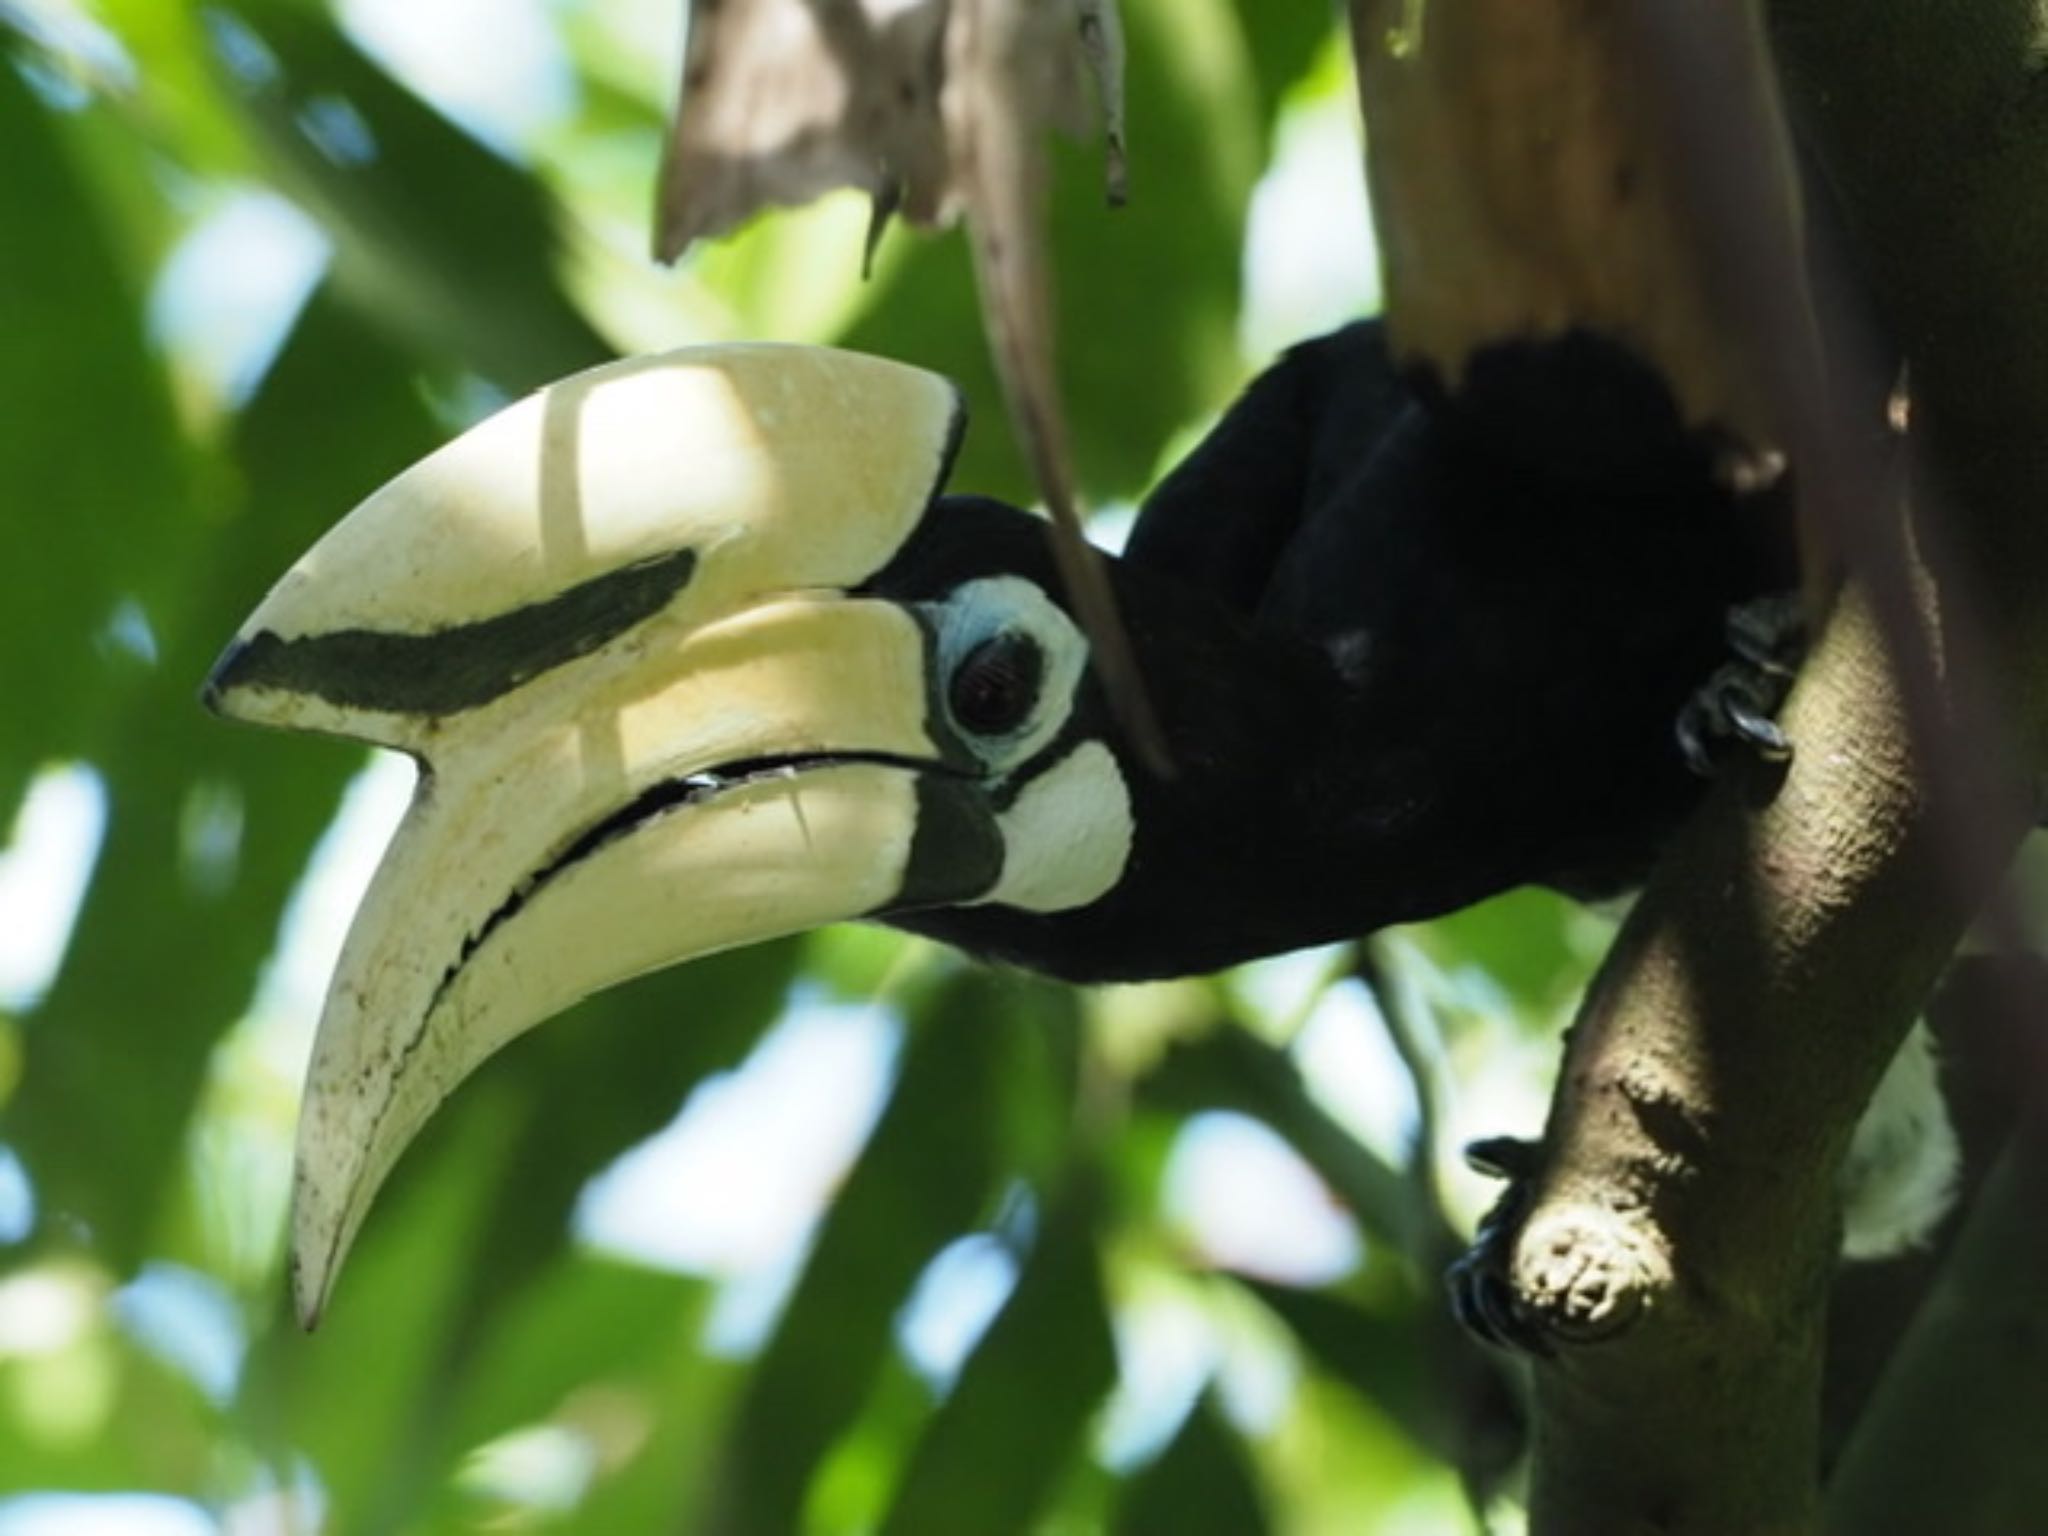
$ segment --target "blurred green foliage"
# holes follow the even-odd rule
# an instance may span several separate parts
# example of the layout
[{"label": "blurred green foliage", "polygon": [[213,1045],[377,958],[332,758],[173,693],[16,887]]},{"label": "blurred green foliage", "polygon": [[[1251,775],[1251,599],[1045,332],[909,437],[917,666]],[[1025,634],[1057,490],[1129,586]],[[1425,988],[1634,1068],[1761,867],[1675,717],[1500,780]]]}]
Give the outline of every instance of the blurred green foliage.
[{"label": "blurred green foliage", "polygon": [[[601,996],[494,1061],[430,1128],[367,1227],[328,1322],[308,1339],[285,1320],[278,1224],[309,1002],[271,975],[287,910],[361,757],[343,746],[228,729],[196,708],[198,679],[271,578],[360,495],[499,399],[623,349],[762,332],[908,357],[961,379],[978,416],[956,483],[1024,500],[958,237],[891,236],[871,282],[856,280],[862,210],[842,201],[764,221],[662,275],[638,260],[677,20],[666,0],[535,0],[575,88],[509,143],[483,143],[389,71],[317,0],[106,0],[94,5],[0,3],[1,480],[11,555],[0,568],[0,828],[54,764],[86,764],[104,794],[105,833],[57,974],[0,1013],[0,1147],[18,1174],[0,1216],[0,1497],[34,1491],[160,1493],[233,1530],[1212,1533],[1444,1530],[1495,1495],[1520,1446],[1507,1385],[1442,1319],[1434,1267],[1484,1191],[1456,1182],[1447,1219],[1436,1175],[1460,1134],[1532,1125],[1530,1078],[1598,943],[1591,920],[1533,894],[1383,941],[1381,971],[1418,1050],[1434,1143],[1414,1146],[1412,1109],[1373,1132],[1314,1043],[1333,998],[1377,1030],[1342,954],[1239,979],[1084,997],[873,932],[833,933],[699,964]],[[1106,214],[1089,147],[1064,150],[1053,217],[1064,379],[1086,491],[1099,503],[1134,497],[1260,360],[1240,357],[1247,208],[1287,113],[1349,119],[1323,0],[1128,0],[1133,204]],[[882,1007],[903,1032],[884,1100],[761,1338],[720,1342],[731,1277],[663,1268],[579,1241],[572,1218],[592,1178],[746,1058],[766,1030],[824,999]],[[1357,1244],[1339,1273],[1314,1286],[1217,1247],[1173,1190],[1191,1122],[1222,1114],[1254,1120],[1286,1146]],[[177,299],[173,279],[211,219],[277,197],[318,233],[314,283],[244,379],[206,362],[210,311]],[[953,1368],[933,1374],[905,1353],[905,1309],[964,1239],[1013,1277]],[[1146,1360],[1163,1320],[1199,1340],[1196,1363],[1164,1388]]]}]

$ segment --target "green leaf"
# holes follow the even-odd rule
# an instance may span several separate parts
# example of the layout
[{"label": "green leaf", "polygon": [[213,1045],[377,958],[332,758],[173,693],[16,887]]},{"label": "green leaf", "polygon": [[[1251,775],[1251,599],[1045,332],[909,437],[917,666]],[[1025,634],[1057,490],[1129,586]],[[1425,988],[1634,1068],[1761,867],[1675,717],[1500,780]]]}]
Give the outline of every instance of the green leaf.
[{"label": "green leaf", "polygon": [[[584,1274],[579,1295],[591,1305],[611,1309],[602,1326],[579,1336],[589,1348],[579,1359],[566,1339],[550,1373],[533,1370],[540,1348],[530,1310],[550,1307],[545,1287],[556,1286],[573,1207],[588,1179],[620,1152],[665,1125],[701,1078],[736,1062],[779,1009],[797,946],[773,943],[664,972],[589,1000],[501,1052],[455,1094],[403,1159],[364,1227],[365,1243],[390,1228],[389,1242],[404,1241],[407,1208],[447,1197],[435,1193],[459,1171],[479,1114],[501,1127],[486,1181],[464,1184],[459,1219],[467,1237],[450,1245],[451,1267],[439,1283],[445,1299],[359,1298],[355,1258],[342,1276],[334,1304],[381,1314],[339,1352],[403,1350],[413,1360],[411,1397],[384,1416],[412,1419],[404,1438],[406,1481],[381,1495],[380,1512],[399,1525],[414,1521],[477,1442],[537,1415],[571,1386],[577,1370],[594,1375],[627,1358],[633,1328],[652,1338],[691,1320],[702,1290],[665,1277],[606,1269]],[[437,1326],[415,1338],[413,1312],[438,1307]],[[478,1375],[504,1387],[502,1398],[479,1395]],[[500,1330],[524,1327],[527,1346],[507,1345]],[[312,1347],[329,1349],[326,1324]]]},{"label": "green leaf", "polygon": [[936,1410],[932,1387],[900,1350],[885,1355],[855,1422],[841,1435],[810,1482],[799,1528],[807,1536],[837,1536],[846,1532],[873,1532],[886,1509],[909,1452]]},{"label": "green leaf", "polygon": [[205,0],[100,0],[95,8],[142,66],[130,89],[147,121],[146,131],[129,130],[154,152],[173,151],[184,168],[202,173],[240,177],[250,174],[256,156],[233,109],[223,100],[214,77],[204,26]]},{"label": "green leaf", "polygon": [[1002,979],[980,972],[955,972],[916,1012],[899,1079],[876,1129],[827,1215],[788,1307],[752,1374],[730,1432],[724,1470],[705,1528],[744,1536],[795,1529],[811,1478],[836,1438],[858,1413],[890,1348],[892,1322],[921,1270],[946,1242],[972,1229],[991,1205],[1002,1173],[1003,1097],[1018,1045]]},{"label": "green leaf", "polygon": [[108,223],[70,156],[56,121],[0,53],[0,142],[6,145],[6,173],[0,176],[0,292],[7,294],[7,330],[0,360],[0,482],[10,557],[0,563],[0,671],[0,825],[7,823],[26,779],[43,760],[82,754],[138,681],[141,668],[131,657],[109,654],[104,633],[124,597],[153,606],[171,590],[187,549],[201,531],[192,496],[191,465],[178,440],[166,379],[147,347],[140,298],[115,256]]},{"label": "green leaf", "polygon": [[710,1290],[708,1283],[573,1249],[565,1252],[501,1311],[486,1343],[456,1381],[456,1397],[449,1416],[448,1443],[466,1450],[520,1426],[548,1417],[577,1388],[609,1377],[639,1378],[647,1371],[652,1349],[699,1319]]},{"label": "green leaf", "polygon": [[1146,1103],[1180,1116],[1208,1109],[1230,1109],[1259,1120],[1283,1138],[1321,1176],[1374,1238],[1407,1250],[1416,1216],[1413,1190],[1407,1179],[1354,1137],[1313,1101],[1291,1057],[1233,1024],[1225,1023],[1198,1037],[1177,1041],[1139,1086]]},{"label": "green leaf", "polygon": [[1502,1364],[1456,1326],[1439,1297],[1413,1293],[1387,1298],[1371,1311],[1332,1293],[1299,1290],[1240,1275],[1236,1278],[1287,1325],[1313,1359],[1398,1424],[1417,1446],[1437,1458],[1491,1480],[1505,1473],[1525,1448],[1525,1432],[1519,1398]]},{"label": "green leaf", "polygon": [[[698,1532],[692,1514],[703,1505],[706,1485],[718,1474],[716,1459],[721,1443],[713,1428],[725,1418],[742,1379],[742,1366],[706,1355],[697,1342],[697,1331],[685,1317],[672,1335],[649,1339],[640,1389],[629,1401],[652,1412],[639,1450],[615,1470],[607,1470],[564,1528],[590,1536],[616,1536],[620,1533]],[[474,1522],[459,1528],[468,1533],[478,1528]]]},{"label": "green leaf", "polygon": [[[567,1252],[504,1310],[472,1361],[456,1375],[445,1441],[467,1453],[510,1431],[545,1423],[575,1432],[591,1449],[597,1464],[573,1525],[596,1532],[676,1529],[715,1439],[705,1429],[717,1420],[735,1373],[730,1365],[705,1358],[696,1346],[715,1291],[706,1281],[658,1272],[586,1252]],[[532,1519],[532,1512],[472,1487],[459,1462],[426,1504],[408,1515],[405,1529],[462,1532]]]},{"label": "green leaf", "polygon": [[1095,1242],[1095,1199],[1090,1172],[1078,1169],[1051,1210],[1010,1298],[964,1365],[957,1383],[918,1444],[882,1529],[883,1536],[950,1536],[967,1528],[982,1536],[1025,1532],[1079,1451],[1092,1414],[1115,1380],[1116,1364]]},{"label": "green leaf", "polygon": [[446,1341],[457,1322],[488,1190],[499,1175],[518,1109],[510,1092],[466,1094],[459,1108],[441,1117],[454,1128],[433,1147],[432,1177],[416,1176],[380,1204],[378,1222],[366,1224],[319,1332],[303,1336],[286,1317],[284,1304],[248,1364],[242,1408],[281,1466],[294,1452],[310,1456],[330,1504],[325,1529],[338,1533],[405,1528],[414,1509],[431,1492],[442,1469],[433,1428],[449,1389],[440,1369]]},{"label": "green leaf", "polygon": [[1235,0],[1235,7],[1253,65],[1261,107],[1269,118],[1277,112],[1287,91],[1310,71],[1336,26],[1334,8],[1320,0]]},{"label": "green leaf", "polygon": [[1448,971],[1469,966],[1505,992],[1521,1014],[1532,1023],[1546,1024],[1584,988],[1597,952],[1606,946],[1583,943],[1581,936],[1588,924],[1599,925],[1566,897],[1554,892],[1526,886],[1429,923],[1401,930],[1439,966]]},{"label": "green leaf", "polygon": [[610,358],[614,353],[564,295],[554,266],[559,243],[549,207],[535,180],[480,146],[385,75],[349,43],[323,13],[291,0],[260,0],[240,7],[218,6],[209,15],[217,36],[232,39],[221,51],[224,84],[244,107],[255,136],[268,150],[280,185],[321,221],[336,244],[336,281],[365,317],[420,350],[475,370],[508,391],[521,391]]},{"label": "green leaf", "polygon": [[1424,1343],[1421,1308],[1411,1301],[1373,1312],[1333,1294],[1278,1285],[1249,1276],[1238,1276],[1239,1281],[1277,1315],[1325,1370],[1357,1391],[1399,1423],[1418,1443],[1442,1449],[1447,1437]]},{"label": "green leaf", "polygon": [[1260,1490],[1241,1441],[1220,1419],[1212,1403],[1206,1396],[1196,1403],[1165,1452],[1131,1481],[1117,1516],[1116,1536],[1263,1536],[1269,1527]]},{"label": "green leaf", "polygon": [[188,1380],[111,1328],[105,1314],[65,1347],[22,1352],[0,1360],[0,1497],[43,1487],[96,1492],[155,1487],[194,1496],[207,1488],[223,1429],[221,1412]]},{"label": "green leaf", "polygon": [[[108,825],[103,851],[60,974],[46,1002],[28,1019],[23,1086],[10,1104],[6,1134],[29,1165],[44,1222],[81,1222],[117,1269],[134,1266],[181,1161],[177,1154],[214,1043],[247,1006],[286,899],[361,754],[357,748],[248,730],[207,716],[196,696],[209,665],[271,582],[338,514],[435,439],[401,361],[326,301],[316,298],[239,428],[233,449],[245,481],[235,517],[221,521],[193,561],[179,605],[160,618],[158,663],[139,681],[126,713],[94,755],[108,787]],[[191,808],[208,800],[229,808],[230,834],[213,856],[185,841]]]},{"label": "green leaf", "polygon": [[503,1305],[563,1250],[573,1209],[587,1182],[618,1155],[671,1121],[692,1089],[713,1073],[734,1067],[780,1012],[801,949],[795,942],[781,942],[708,958],[599,994],[518,1040],[484,1066],[465,1093],[499,1082],[514,1090],[521,1120],[491,1195],[488,1223],[480,1236],[459,1325],[449,1340],[450,1371],[462,1375],[466,1353]]}]

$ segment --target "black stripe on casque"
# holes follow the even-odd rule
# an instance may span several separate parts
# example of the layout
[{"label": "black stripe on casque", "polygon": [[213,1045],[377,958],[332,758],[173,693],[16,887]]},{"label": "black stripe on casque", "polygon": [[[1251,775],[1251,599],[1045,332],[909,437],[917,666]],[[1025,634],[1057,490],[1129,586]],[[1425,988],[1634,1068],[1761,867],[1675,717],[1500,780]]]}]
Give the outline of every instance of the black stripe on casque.
[{"label": "black stripe on casque", "polygon": [[573,586],[556,595],[497,616],[418,635],[354,628],[287,639],[265,630],[233,645],[209,675],[203,695],[211,706],[231,688],[264,688],[317,697],[337,706],[397,714],[443,716],[482,706],[548,671],[587,654],[661,610],[688,584],[696,563],[695,550],[684,548],[640,561]]}]

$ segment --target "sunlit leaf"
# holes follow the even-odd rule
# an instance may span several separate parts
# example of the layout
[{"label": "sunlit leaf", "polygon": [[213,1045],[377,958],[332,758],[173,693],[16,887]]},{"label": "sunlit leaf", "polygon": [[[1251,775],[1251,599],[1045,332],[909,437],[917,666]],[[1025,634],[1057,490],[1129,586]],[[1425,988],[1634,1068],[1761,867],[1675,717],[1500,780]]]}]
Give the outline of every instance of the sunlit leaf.
[{"label": "sunlit leaf", "polygon": [[1520,889],[1406,931],[1438,965],[1448,970],[1468,965],[1505,991],[1525,1017],[1544,1024],[1581,989],[1588,978],[1595,951],[1577,937],[1594,921],[1557,893],[1531,887]]},{"label": "sunlit leaf", "polygon": [[733,1067],[780,1011],[800,947],[793,943],[776,943],[715,957],[601,994],[517,1042],[479,1070],[478,1080],[503,1082],[517,1091],[521,1121],[490,1199],[491,1215],[477,1248],[462,1320],[450,1344],[458,1361],[500,1306],[563,1248],[573,1208],[587,1181],[622,1151],[663,1127],[706,1075]]},{"label": "sunlit leaf", "polygon": [[1013,1294],[966,1363],[954,1388],[914,1452],[882,1528],[883,1536],[948,1536],[969,1519],[979,1536],[1029,1531],[1035,1514],[1079,1451],[1087,1424],[1115,1378],[1115,1361],[1095,1240],[1095,1204],[1087,1172],[1079,1172],[1048,1214]]},{"label": "sunlit leaf", "polygon": [[1372,1310],[1330,1293],[1305,1291],[1240,1276],[1242,1282],[1286,1323],[1307,1351],[1334,1378],[1347,1384],[1403,1429],[1421,1449],[1455,1466],[1468,1467],[1489,1487],[1503,1475],[1525,1448],[1522,1411],[1503,1364],[1453,1324],[1440,1295],[1410,1295]]},{"label": "sunlit leaf", "polygon": [[192,1495],[204,1491],[214,1470],[214,1451],[222,1429],[222,1415],[195,1384],[118,1333],[103,1313],[80,1334],[67,1340],[47,1339],[43,1347],[0,1362],[0,1497],[38,1487],[111,1492],[147,1485]]},{"label": "sunlit leaf", "polygon": [[452,1474],[410,1521],[429,1530],[473,1530],[496,1519],[519,1518],[517,1509],[494,1508],[464,1481],[479,1448],[511,1432],[547,1424],[582,1448],[590,1480],[576,1507],[585,1517],[621,1520],[621,1507],[640,1503],[643,1516],[615,1524],[592,1523],[592,1531],[673,1528],[695,1466],[706,1454],[712,1402],[734,1371],[704,1359],[697,1347],[714,1289],[704,1281],[667,1274],[581,1252],[566,1253],[505,1309],[453,1383],[443,1443],[457,1449]]},{"label": "sunlit leaf", "polygon": [[1002,1173],[1005,1074],[1017,1054],[1016,1023],[1006,1015],[1001,983],[966,972],[945,984],[919,1013],[897,1086],[879,1124],[828,1214],[786,1311],[749,1381],[731,1435],[709,1528],[737,1533],[788,1529],[796,1522],[810,1478],[832,1442],[859,1409],[890,1345],[892,1322],[923,1267],[947,1241],[971,1229],[988,1213]]},{"label": "sunlit leaf", "polygon": [[449,1441],[466,1448],[556,1411],[565,1397],[586,1384],[617,1376],[639,1379],[650,1364],[650,1345],[699,1320],[707,1284],[584,1252],[569,1251],[500,1313],[493,1336],[477,1349],[475,1363],[462,1375],[450,1420]]},{"label": "sunlit leaf", "polygon": [[[165,1193],[212,1045],[249,1003],[286,898],[360,753],[330,742],[284,739],[225,724],[202,711],[196,693],[209,665],[275,576],[342,510],[432,443],[435,435],[403,364],[360,327],[317,300],[238,430],[234,453],[243,477],[237,515],[216,525],[176,607],[157,628],[158,662],[96,757],[107,783],[109,815],[105,846],[62,972],[28,1030],[24,1086],[10,1107],[8,1134],[29,1165],[45,1219],[82,1223],[112,1263],[134,1265]],[[211,867],[196,866],[180,843],[183,806],[201,790],[229,797],[238,810],[236,836]]]},{"label": "sunlit leaf", "polygon": [[1313,1100],[1288,1054],[1257,1040],[1240,1028],[1224,1025],[1192,1040],[1177,1042],[1140,1086],[1149,1104],[1186,1115],[1205,1109],[1233,1109],[1263,1122],[1288,1142],[1331,1187],[1373,1237],[1406,1249],[1418,1235],[1425,1235],[1431,1213],[1417,1211],[1412,1183],[1349,1133]]},{"label": "sunlit leaf", "polygon": [[7,335],[0,349],[0,413],[11,426],[0,437],[0,485],[5,485],[4,525],[15,555],[0,565],[0,697],[7,713],[0,731],[0,824],[9,819],[28,776],[42,760],[86,751],[94,732],[141,681],[137,660],[108,645],[106,631],[123,599],[150,605],[160,599],[201,527],[193,500],[192,465],[178,441],[163,369],[147,350],[140,294],[114,253],[110,224],[71,160],[57,122],[0,52],[0,142],[6,145],[7,171],[0,178],[0,292],[7,294]]},{"label": "sunlit leaf", "polygon": [[1269,115],[1277,109],[1285,92],[1313,67],[1319,50],[1332,35],[1335,21],[1334,9],[1318,0],[1236,0],[1235,7],[1256,77],[1260,104]]},{"label": "sunlit leaf", "polygon": [[433,1432],[448,1386],[440,1369],[473,1260],[473,1244],[512,1131],[515,1107],[512,1094],[485,1089],[469,1094],[431,1156],[436,1177],[415,1179],[380,1202],[379,1221],[367,1225],[352,1254],[349,1270],[317,1334],[299,1334],[281,1296],[274,1322],[251,1361],[243,1403],[245,1415],[282,1466],[294,1452],[310,1457],[330,1505],[327,1529],[348,1533],[402,1525],[408,1511],[432,1492],[442,1469],[430,1452],[440,1438]]},{"label": "sunlit leaf", "polygon": [[743,1365],[710,1356],[698,1344],[696,1331],[681,1326],[674,1334],[649,1340],[639,1401],[650,1413],[639,1447],[618,1468],[600,1467],[597,1483],[563,1528],[592,1536],[629,1532],[693,1531],[708,1488],[717,1475],[720,1441],[715,1428],[729,1415],[732,1398],[744,1380]]},{"label": "sunlit leaf", "polygon": [[1269,1528],[1259,1488],[1239,1438],[1219,1419],[1214,1405],[1205,1398],[1194,1406],[1165,1452],[1132,1480],[1118,1513],[1114,1536],[1262,1536]]},{"label": "sunlit leaf", "polygon": [[842,1531],[873,1531],[887,1507],[908,1453],[931,1418],[935,1406],[931,1385],[900,1352],[891,1352],[880,1365],[856,1419],[835,1444],[811,1482],[804,1506],[800,1529],[815,1536],[833,1536]]},{"label": "sunlit leaf", "polygon": [[126,46],[138,67],[132,87],[149,116],[153,145],[172,148],[187,169],[208,175],[248,175],[257,157],[231,107],[222,98],[208,58],[203,0],[98,0],[95,7]]},{"label": "sunlit leaf", "polygon": [[281,184],[319,220],[336,243],[336,281],[365,318],[432,356],[473,369],[508,391],[522,391],[611,357],[611,350],[563,295],[555,272],[556,235],[547,205],[533,180],[485,149],[383,74],[348,42],[328,18],[292,0],[256,0],[208,9],[223,77],[270,156]]}]

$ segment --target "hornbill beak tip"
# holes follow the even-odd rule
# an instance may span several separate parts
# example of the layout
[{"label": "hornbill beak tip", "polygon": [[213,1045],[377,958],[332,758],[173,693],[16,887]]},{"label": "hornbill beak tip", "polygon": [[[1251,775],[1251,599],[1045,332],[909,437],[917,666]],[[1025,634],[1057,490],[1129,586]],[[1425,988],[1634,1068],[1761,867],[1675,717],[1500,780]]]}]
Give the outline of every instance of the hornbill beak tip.
[{"label": "hornbill beak tip", "polygon": [[240,659],[245,649],[244,644],[239,638],[230,642],[209,671],[201,686],[199,696],[201,704],[211,713],[227,718],[234,717],[230,699]]}]

